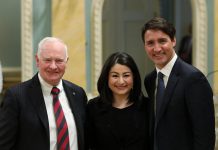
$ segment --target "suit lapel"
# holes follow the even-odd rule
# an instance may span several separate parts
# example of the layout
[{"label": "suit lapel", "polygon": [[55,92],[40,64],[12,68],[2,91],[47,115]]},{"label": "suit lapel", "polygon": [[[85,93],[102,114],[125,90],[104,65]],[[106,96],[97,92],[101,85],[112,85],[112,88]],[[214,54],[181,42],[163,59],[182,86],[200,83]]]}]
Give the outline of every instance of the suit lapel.
[{"label": "suit lapel", "polygon": [[179,79],[179,69],[180,63],[178,59],[177,60],[174,65],[174,67],[173,67],[168,80],[167,87],[166,87],[164,95],[162,104],[160,109],[160,113],[158,115],[157,120],[157,124],[164,113],[171,99],[172,95],[174,92],[176,86]]},{"label": "suit lapel", "polygon": [[49,129],[48,118],[46,109],[44,100],[40,84],[37,73],[33,78],[32,81],[33,82],[31,87],[30,90],[30,101],[31,99],[34,106],[35,107],[40,119],[42,122],[42,123],[46,130],[46,133],[49,139]]},{"label": "suit lapel", "polygon": [[64,83],[64,80],[63,82],[63,86],[67,97],[71,108],[75,119],[76,123],[79,122],[80,122],[79,112],[80,112],[78,107],[76,107],[80,105],[76,103],[78,102],[75,100],[76,93],[77,94],[79,93],[77,93],[71,88]]},{"label": "suit lapel", "polygon": [[[78,106],[82,105],[77,103],[81,101],[79,100],[78,102],[76,99],[78,93],[75,92],[75,90],[67,85],[63,79],[63,86],[68,100],[70,105],[70,107],[72,111],[72,113],[74,117],[77,130],[78,134],[77,133],[78,137],[78,138],[82,138],[79,136],[83,134],[83,132],[80,127],[83,127],[83,123],[81,119],[80,107],[78,107]],[[81,140],[82,139],[78,139],[79,143]]]}]

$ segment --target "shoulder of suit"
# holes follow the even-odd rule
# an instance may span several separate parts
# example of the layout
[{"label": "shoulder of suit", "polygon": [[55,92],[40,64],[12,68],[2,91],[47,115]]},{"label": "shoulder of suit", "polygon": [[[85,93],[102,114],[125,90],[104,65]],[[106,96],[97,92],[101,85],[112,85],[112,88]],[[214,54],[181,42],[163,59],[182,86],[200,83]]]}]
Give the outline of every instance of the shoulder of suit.
[{"label": "shoulder of suit", "polygon": [[181,79],[182,79],[182,81],[188,82],[192,82],[196,81],[200,79],[204,79],[206,78],[205,76],[200,70],[193,66],[189,64],[188,64],[185,62],[178,58],[177,62],[175,63],[175,67],[174,65],[172,72],[171,70],[171,75],[175,75]]},{"label": "shoulder of suit", "polygon": [[26,88],[24,87],[28,88],[29,88],[29,87],[34,85],[32,79],[25,81],[17,84],[10,87],[9,89],[17,89]]},{"label": "shoulder of suit", "polygon": [[77,90],[84,90],[82,87],[76,84],[66,80],[61,80],[63,81],[63,85],[74,89]]},{"label": "shoulder of suit", "polygon": [[180,59],[178,59],[178,65],[176,69],[175,67],[176,70],[184,75],[189,75],[195,73],[193,74],[197,73],[198,75],[198,73],[202,74],[202,72],[198,69],[192,65],[189,64]]}]

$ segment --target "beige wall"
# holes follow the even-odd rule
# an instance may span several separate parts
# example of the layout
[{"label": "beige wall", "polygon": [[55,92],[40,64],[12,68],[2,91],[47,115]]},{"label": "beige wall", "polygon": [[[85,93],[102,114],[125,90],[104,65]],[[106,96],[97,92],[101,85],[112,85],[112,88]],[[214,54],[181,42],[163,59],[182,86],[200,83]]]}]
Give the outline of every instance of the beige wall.
[{"label": "beige wall", "polygon": [[[214,22],[215,22],[214,29],[214,44],[215,42],[214,49],[214,70],[218,70],[218,9],[217,11],[218,5],[218,1],[216,0],[213,2],[215,3],[214,8],[214,17],[215,15]],[[216,95],[216,97],[214,97],[215,111],[215,119],[216,131],[218,131],[218,116],[217,118],[218,114],[218,72],[214,74],[214,83],[213,87],[214,91],[214,95]],[[216,138],[216,145],[215,150],[218,150],[218,138]],[[218,136],[217,133],[216,136]]]},{"label": "beige wall", "polygon": [[85,29],[84,0],[52,0],[52,35],[60,38],[66,43],[68,47],[69,59],[66,72],[64,78],[77,84],[85,88],[86,84],[85,69]]}]

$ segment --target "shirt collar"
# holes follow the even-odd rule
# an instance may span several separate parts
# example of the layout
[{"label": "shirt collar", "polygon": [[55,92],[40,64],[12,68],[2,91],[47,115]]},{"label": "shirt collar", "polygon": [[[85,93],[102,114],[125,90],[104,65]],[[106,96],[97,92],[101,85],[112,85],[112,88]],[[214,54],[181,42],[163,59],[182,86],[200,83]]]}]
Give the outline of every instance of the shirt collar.
[{"label": "shirt collar", "polygon": [[176,52],[173,57],[168,63],[168,64],[165,65],[161,70],[156,67],[157,74],[160,70],[162,74],[163,73],[165,76],[169,77],[169,76],[174,65],[178,56],[177,56]]},{"label": "shirt collar", "polygon": [[[40,73],[38,73],[38,77],[43,91],[50,93],[52,88],[53,88],[53,86],[49,84],[41,77]],[[60,89],[60,92],[63,90],[62,81],[61,79],[60,81],[56,87]]]}]

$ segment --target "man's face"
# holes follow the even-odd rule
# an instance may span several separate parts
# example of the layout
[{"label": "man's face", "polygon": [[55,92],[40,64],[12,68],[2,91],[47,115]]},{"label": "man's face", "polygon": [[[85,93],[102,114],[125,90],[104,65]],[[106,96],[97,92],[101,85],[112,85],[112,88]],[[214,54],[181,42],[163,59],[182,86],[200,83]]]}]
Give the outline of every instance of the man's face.
[{"label": "man's face", "polygon": [[174,48],[176,44],[176,39],[171,40],[169,36],[160,30],[147,30],[144,35],[145,42],[144,45],[146,52],[148,56],[155,64],[159,69],[161,69],[171,60],[175,53]]},{"label": "man's face", "polygon": [[40,74],[43,79],[49,84],[55,86],[58,84],[65,72],[66,65],[67,61],[67,57],[66,52],[64,48],[64,45],[60,42],[57,41],[53,42],[48,42],[44,44],[41,51],[40,56],[36,55],[36,63]]}]

